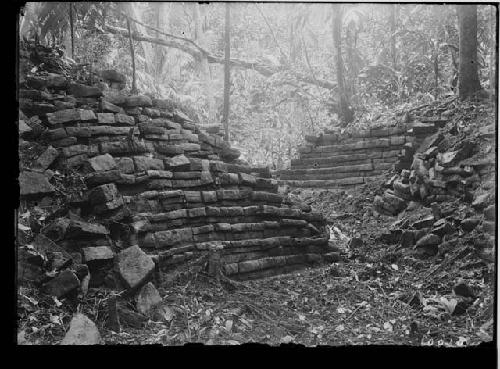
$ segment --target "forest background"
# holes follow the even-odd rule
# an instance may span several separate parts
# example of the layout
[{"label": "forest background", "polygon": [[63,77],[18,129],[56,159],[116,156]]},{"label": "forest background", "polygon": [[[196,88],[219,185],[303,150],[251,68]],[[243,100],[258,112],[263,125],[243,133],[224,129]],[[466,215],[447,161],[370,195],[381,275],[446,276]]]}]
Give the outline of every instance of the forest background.
[{"label": "forest background", "polygon": [[[113,69],[128,76],[126,89],[173,100],[185,108],[191,117],[203,125],[227,125],[227,140],[242,152],[241,158],[254,166],[268,165],[274,169],[288,168],[305,136],[318,134],[327,129],[375,126],[405,119],[405,114],[413,108],[439,99],[456,98],[458,87],[459,57],[459,19],[456,5],[402,4],[215,3],[173,2],[28,2],[21,15],[19,27],[20,37],[59,47],[75,64],[95,71]],[[477,15],[477,67],[481,88],[494,92],[496,76],[496,7],[484,4],[470,7]],[[230,65],[230,81],[225,83],[225,64]],[[224,104],[224,92],[229,100]]]}]

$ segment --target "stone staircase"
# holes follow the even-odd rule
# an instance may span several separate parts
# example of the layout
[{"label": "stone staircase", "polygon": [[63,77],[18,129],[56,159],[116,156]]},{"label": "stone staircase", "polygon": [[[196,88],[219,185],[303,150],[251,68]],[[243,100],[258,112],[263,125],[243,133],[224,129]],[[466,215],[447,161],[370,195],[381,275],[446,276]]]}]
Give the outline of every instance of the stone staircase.
[{"label": "stone staircase", "polygon": [[391,127],[385,127],[339,133],[329,133],[318,136],[305,136],[306,144],[299,148],[299,158],[291,160],[291,168],[279,172],[280,183],[294,187],[319,188],[326,188],[345,187],[361,185],[377,177],[395,166],[402,168],[411,165],[414,149],[419,146],[427,136],[437,131],[438,125],[433,122],[429,123],[417,122],[407,125],[402,125]]}]

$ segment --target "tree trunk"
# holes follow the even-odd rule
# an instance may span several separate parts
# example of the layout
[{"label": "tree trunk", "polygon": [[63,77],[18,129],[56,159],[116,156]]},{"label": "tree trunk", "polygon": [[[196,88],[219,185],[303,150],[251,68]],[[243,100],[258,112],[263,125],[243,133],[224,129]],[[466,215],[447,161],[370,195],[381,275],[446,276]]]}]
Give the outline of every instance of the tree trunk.
[{"label": "tree trunk", "polygon": [[457,5],[457,10],[459,22],[459,98],[464,99],[479,91],[481,87],[478,76],[477,57],[477,5]]},{"label": "tree trunk", "polygon": [[224,76],[224,97],[223,114],[224,136],[224,140],[229,142],[229,103],[230,81],[230,4],[226,2],[225,23],[225,53]]},{"label": "tree trunk", "polygon": [[[156,83],[158,83],[160,74],[160,63],[162,48],[160,48],[160,45],[156,45],[155,50],[154,70],[155,74],[155,79]],[[160,16],[161,12],[162,5],[161,1],[156,4],[156,15],[155,19],[156,23],[156,29],[161,30]],[[160,38],[158,30],[156,33],[156,38]]]},{"label": "tree trunk", "polygon": [[[142,42],[138,45],[143,48],[144,54],[144,58],[145,62],[144,69],[146,72],[152,76],[154,76],[154,62],[153,64],[154,56],[154,52],[153,47],[148,43]],[[120,5],[127,16],[133,19],[140,20],[141,18],[138,7],[140,3],[132,2],[121,2]],[[132,31],[140,33],[145,35],[144,27],[136,22],[132,22],[131,27]]]},{"label": "tree trunk", "polygon": [[342,4],[333,4],[332,9],[334,13],[333,24],[333,36],[335,52],[335,59],[337,79],[338,91],[340,99],[339,104],[339,117],[342,125],[346,125],[352,121],[354,117],[345,86],[344,77],[344,69],[342,55],[341,39],[342,21]]},{"label": "tree trunk", "polygon": [[131,56],[132,64],[132,93],[137,93],[136,78],[135,56],[132,38],[131,36],[130,21],[127,17],[127,26],[129,34],[129,43]]},{"label": "tree trunk", "polygon": [[397,70],[397,64],[396,43],[396,35],[395,37],[396,29],[397,16],[396,13],[398,4],[391,4],[390,7],[391,10],[390,15],[390,25],[391,39],[390,43],[391,49],[391,55],[392,65],[393,69]]},{"label": "tree trunk", "polygon": [[[215,120],[215,110],[216,112],[214,95],[212,89],[212,82],[210,69],[207,57],[203,55],[200,60],[200,73],[202,77],[203,81],[204,87],[207,103],[207,113],[208,123],[212,124]],[[194,7],[194,12],[195,34],[194,38],[195,42],[203,48],[205,47],[205,36],[202,27],[202,18],[200,10],[200,4],[195,2]]]},{"label": "tree trunk", "polygon": [[497,41],[496,36],[496,7],[490,5],[490,35],[491,39],[490,44],[490,54],[489,87],[491,91],[492,99],[496,100],[496,51],[497,51],[496,46]]},{"label": "tree trunk", "polygon": [[73,60],[74,58],[74,29],[73,10],[73,3],[71,2],[69,2],[69,16],[70,26],[71,44],[71,56]]}]

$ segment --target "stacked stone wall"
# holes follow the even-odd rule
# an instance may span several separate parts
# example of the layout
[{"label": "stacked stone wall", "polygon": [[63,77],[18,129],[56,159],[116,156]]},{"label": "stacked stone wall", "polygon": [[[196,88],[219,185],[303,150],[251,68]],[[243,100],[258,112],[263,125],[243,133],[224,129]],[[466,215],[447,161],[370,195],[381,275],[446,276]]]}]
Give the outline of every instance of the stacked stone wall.
[{"label": "stacked stone wall", "polygon": [[[221,254],[225,275],[241,278],[270,275],[321,262],[328,253],[328,235],[324,218],[306,206],[293,204],[277,192],[278,182],[272,179],[268,168],[253,168],[236,161],[240,153],[228,145],[220,136],[201,129],[182,112],[166,100],[153,99],[143,95],[130,96],[113,90],[103,91],[93,87],[72,82],[61,76],[49,75],[27,78],[25,87],[20,90],[20,102],[22,135],[48,145],[48,149],[38,160],[40,167],[21,172],[21,197],[28,199],[53,192],[53,186],[49,182],[52,169],[75,170],[83,175],[88,190],[80,197],[68,199],[68,204],[84,218],[93,218],[110,232],[97,239],[78,239],[55,227],[53,240],[77,253],[83,248],[108,246],[114,252],[120,252],[115,245],[130,246],[137,244],[166,272],[187,261],[216,250]],[[39,191],[42,181],[48,189],[42,195]]]}]

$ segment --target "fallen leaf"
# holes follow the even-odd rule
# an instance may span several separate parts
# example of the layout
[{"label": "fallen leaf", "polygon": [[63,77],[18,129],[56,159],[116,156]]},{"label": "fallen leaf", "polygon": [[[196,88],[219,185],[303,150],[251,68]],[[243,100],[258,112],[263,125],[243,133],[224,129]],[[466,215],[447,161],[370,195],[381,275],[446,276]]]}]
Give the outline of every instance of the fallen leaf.
[{"label": "fallen leaf", "polygon": [[21,223],[18,223],[18,228],[23,231],[31,231],[31,228],[26,226]]},{"label": "fallen leaf", "polygon": [[293,342],[293,337],[292,337],[288,335],[286,336],[281,338],[280,341],[282,343],[289,344],[287,343]]},{"label": "fallen leaf", "polygon": [[61,319],[61,317],[57,315],[50,315],[50,321],[55,324],[62,325],[63,325]]},{"label": "fallen leaf", "polygon": [[231,332],[233,325],[233,321],[231,320],[227,320],[225,324],[225,329],[229,332]]},{"label": "fallen leaf", "polygon": [[57,307],[58,307],[62,306],[62,302],[59,301],[57,297],[53,297],[53,301],[54,301]]},{"label": "fallen leaf", "polygon": [[393,330],[393,325],[389,322],[385,322],[383,326],[383,328],[387,331],[392,332]]}]

